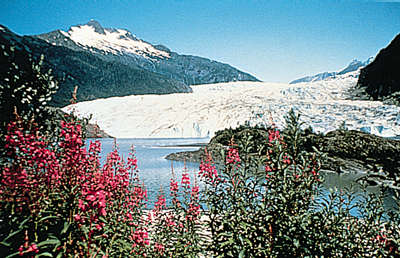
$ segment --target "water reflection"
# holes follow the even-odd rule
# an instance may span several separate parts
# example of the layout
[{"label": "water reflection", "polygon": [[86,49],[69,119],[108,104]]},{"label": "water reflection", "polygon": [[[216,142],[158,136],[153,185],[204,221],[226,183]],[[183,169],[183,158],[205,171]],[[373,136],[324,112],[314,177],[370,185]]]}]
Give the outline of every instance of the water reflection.
[{"label": "water reflection", "polygon": [[[364,185],[357,182],[361,177],[365,176],[365,174],[347,173],[340,174],[330,171],[321,171],[321,174],[324,180],[322,187],[322,196],[328,196],[331,191],[340,191],[358,196],[354,199],[354,203],[360,200],[368,194],[373,193],[383,198],[383,206],[386,211],[391,210],[398,210],[397,202],[393,198],[393,193],[391,189],[385,189],[381,186],[377,185],[373,186]],[[353,210],[351,214],[358,216],[360,215],[357,210]]]}]

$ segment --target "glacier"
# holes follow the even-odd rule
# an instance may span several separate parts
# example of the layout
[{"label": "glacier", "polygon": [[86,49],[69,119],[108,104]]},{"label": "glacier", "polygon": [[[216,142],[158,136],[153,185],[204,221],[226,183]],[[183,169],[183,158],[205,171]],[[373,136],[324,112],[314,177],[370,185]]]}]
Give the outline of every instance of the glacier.
[{"label": "glacier", "polygon": [[115,97],[78,103],[62,108],[67,112],[72,112],[81,117],[91,117],[91,122],[97,124],[107,133],[117,138],[159,138],[212,137],[216,131],[230,127],[234,128],[245,123],[253,125],[259,124],[268,125],[272,124],[281,129],[284,125],[284,117],[291,108],[301,114],[300,118],[306,127],[311,126],[315,132],[324,133],[340,128],[343,124],[349,129],[354,129],[386,137],[393,137],[400,136],[400,107],[392,105],[386,105],[378,101],[348,100],[347,91],[357,83],[359,70],[320,81],[294,84],[258,82],[234,82],[191,86],[194,92],[163,95],[134,95],[123,97]]}]

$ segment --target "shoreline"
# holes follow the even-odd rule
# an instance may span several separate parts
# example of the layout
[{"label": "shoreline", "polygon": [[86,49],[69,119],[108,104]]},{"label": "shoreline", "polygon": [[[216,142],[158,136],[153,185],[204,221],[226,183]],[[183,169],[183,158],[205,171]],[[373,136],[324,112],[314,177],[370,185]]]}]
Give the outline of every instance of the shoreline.
[{"label": "shoreline", "polygon": [[[312,149],[315,148],[325,155],[321,169],[331,171],[338,174],[346,174],[350,173],[360,175],[356,182],[364,181],[368,186],[377,186],[382,185],[387,186],[393,189],[400,190],[400,143],[399,138],[394,139],[382,137],[353,130],[336,130],[325,135],[321,135],[310,133],[306,133],[302,136],[305,140],[303,148],[307,152],[316,152]],[[245,131],[258,136],[264,134],[263,129],[246,128],[241,131],[239,130],[233,134],[227,130],[223,131],[220,135],[211,139],[209,143],[202,146],[197,150],[184,151],[172,153],[164,158],[168,160],[200,163],[205,157],[205,148],[217,163],[222,160],[221,152],[227,148],[225,140],[233,137],[237,137]]]},{"label": "shoreline", "polygon": [[161,148],[193,148],[200,147],[198,148],[205,147],[206,147],[208,143],[195,143],[191,144],[182,144],[166,145],[155,145],[152,147]]}]

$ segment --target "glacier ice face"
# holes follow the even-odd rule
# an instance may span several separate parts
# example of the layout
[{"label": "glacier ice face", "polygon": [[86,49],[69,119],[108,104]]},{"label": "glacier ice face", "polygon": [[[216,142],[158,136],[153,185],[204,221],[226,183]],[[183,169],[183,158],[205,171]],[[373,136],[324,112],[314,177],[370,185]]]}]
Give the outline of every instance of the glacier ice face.
[{"label": "glacier ice face", "polygon": [[365,131],[384,136],[393,136],[400,135],[399,107],[384,104],[377,101],[358,101],[346,100],[346,91],[357,83],[358,72],[352,72],[335,78],[316,82],[294,84],[296,85],[258,82],[235,82],[192,86],[194,93],[184,93],[164,95],[135,95],[124,97],[116,97],[78,103],[67,107],[63,110],[69,112],[73,110],[80,116],[87,116],[92,113],[92,122],[96,123],[107,133],[118,138],[131,138],[152,137],[156,138],[205,137],[212,137],[216,131],[230,127],[234,128],[247,121],[251,124],[269,124],[273,123],[278,127],[284,126],[284,115],[292,108],[301,113],[301,119],[306,126],[310,125],[315,131],[325,133],[338,128],[345,122],[346,128]]}]

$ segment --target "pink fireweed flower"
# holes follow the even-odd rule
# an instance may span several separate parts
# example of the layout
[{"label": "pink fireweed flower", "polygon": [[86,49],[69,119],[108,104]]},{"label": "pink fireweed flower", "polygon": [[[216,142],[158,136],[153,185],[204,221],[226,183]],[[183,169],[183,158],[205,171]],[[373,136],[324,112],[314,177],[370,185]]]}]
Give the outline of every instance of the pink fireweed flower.
[{"label": "pink fireweed flower", "polygon": [[99,210],[99,214],[104,217],[105,216],[107,215],[106,209],[104,208],[100,208]]},{"label": "pink fireweed flower", "polygon": [[185,172],[183,173],[182,174],[181,184],[185,187],[190,187],[190,179],[188,173]]},{"label": "pink fireweed flower", "polygon": [[131,146],[131,150],[129,154],[129,156],[127,160],[128,160],[128,170],[133,169],[133,170],[137,170],[138,166],[137,163],[138,163],[137,159],[135,155],[135,151],[134,146]]},{"label": "pink fireweed flower", "polygon": [[192,188],[191,197],[194,198],[198,198],[199,190],[199,186],[195,185],[197,186],[195,186]]},{"label": "pink fireweed flower", "polygon": [[175,179],[170,179],[170,190],[171,194],[176,193],[178,190],[178,185],[177,181],[173,180]]},{"label": "pink fireweed flower", "polygon": [[193,221],[197,219],[200,214],[200,205],[192,203],[190,203],[189,206],[189,208],[187,212],[186,219],[189,221]]},{"label": "pink fireweed flower", "polygon": [[164,195],[162,194],[161,193],[158,197],[158,198],[154,206],[154,209],[159,210],[165,209],[166,207],[166,200]]},{"label": "pink fireweed flower", "polygon": [[288,164],[288,166],[291,162],[291,161],[288,155],[286,153],[283,157],[283,162],[284,164]]},{"label": "pink fireweed flower", "polygon": [[268,139],[270,143],[274,142],[276,140],[280,141],[282,140],[282,136],[280,134],[279,130],[274,130],[272,129],[268,131]]},{"label": "pink fireweed flower", "polygon": [[213,163],[211,155],[207,152],[207,149],[205,149],[206,158],[205,161],[202,160],[199,167],[199,173],[200,178],[208,180],[213,183],[215,183],[219,181],[221,179],[218,177],[218,173],[216,168],[214,164]]},{"label": "pink fireweed flower", "polygon": [[240,162],[241,160],[239,156],[238,150],[235,148],[230,147],[228,150],[228,156],[226,158],[226,164],[235,164]]},{"label": "pink fireweed flower", "polygon": [[164,245],[161,244],[157,242],[154,244],[154,248],[162,255],[164,253],[165,249]]},{"label": "pink fireweed flower", "polygon": [[166,225],[169,228],[175,227],[177,225],[175,219],[175,218],[171,212],[168,212],[166,215],[165,219]]},{"label": "pink fireweed flower", "polygon": [[34,243],[32,244],[31,244],[27,250],[28,254],[30,252],[38,253],[39,251],[39,249],[35,243]]},{"label": "pink fireweed flower", "polygon": [[81,220],[81,216],[79,214],[75,214],[74,217],[75,221],[80,221]]},{"label": "pink fireweed flower", "polygon": [[19,251],[19,255],[22,256],[23,256],[24,248],[24,247],[25,246],[21,245],[18,250]]},{"label": "pink fireweed flower", "polygon": [[97,198],[93,195],[88,195],[86,198],[87,201],[94,202],[96,199]]},{"label": "pink fireweed flower", "polygon": [[134,242],[133,247],[139,246],[143,246],[148,245],[150,244],[148,234],[148,232],[143,230],[138,230],[133,233],[132,239]]},{"label": "pink fireweed flower", "polygon": [[265,168],[265,172],[271,172],[272,170],[270,166],[268,165],[266,165]]}]

